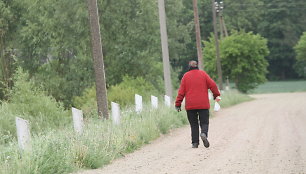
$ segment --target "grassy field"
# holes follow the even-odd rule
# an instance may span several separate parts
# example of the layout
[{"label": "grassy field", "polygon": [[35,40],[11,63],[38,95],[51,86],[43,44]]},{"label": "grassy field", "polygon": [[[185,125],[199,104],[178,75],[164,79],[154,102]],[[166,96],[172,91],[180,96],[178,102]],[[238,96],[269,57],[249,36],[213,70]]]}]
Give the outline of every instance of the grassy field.
[{"label": "grassy field", "polygon": [[265,93],[276,93],[293,92],[297,92],[306,91],[306,81],[272,81],[268,82],[265,82],[267,83],[258,86],[255,90],[249,92],[254,94]]},{"label": "grassy field", "polygon": [[[120,125],[113,125],[111,120],[90,119],[86,120],[86,125],[82,135],[75,134],[71,125],[61,129],[53,130],[43,134],[36,134],[32,135],[32,147],[31,151],[21,152],[18,148],[16,140],[0,146],[0,173],[7,174],[15,173],[30,174],[44,174],[69,173],[83,169],[93,168],[99,168],[109,163],[114,159],[122,156],[135,150],[157,138],[162,134],[166,134],[170,130],[188,124],[185,111],[177,113],[173,107],[160,106],[159,110],[153,110],[147,105],[143,112],[137,114],[132,110],[124,110],[121,115],[122,120]],[[234,91],[227,91],[222,97],[221,107],[226,107],[252,99],[248,96]]]}]

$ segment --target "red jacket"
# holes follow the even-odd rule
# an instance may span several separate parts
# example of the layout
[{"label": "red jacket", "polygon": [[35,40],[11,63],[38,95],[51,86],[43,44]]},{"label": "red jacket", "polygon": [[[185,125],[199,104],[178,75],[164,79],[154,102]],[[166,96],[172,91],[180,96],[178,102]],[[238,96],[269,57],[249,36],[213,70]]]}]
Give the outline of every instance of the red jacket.
[{"label": "red jacket", "polygon": [[195,70],[191,70],[184,74],[183,78],[182,78],[180,87],[178,91],[178,95],[176,99],[175,106],[181,106],[181,104],[185,96],[185,109],[187,110],[200,109],[209,109],[210,107],[208,93],[208,89],[209,89],[213,92],[214,99],[218,96],[220,96],[220,94],[216,84],[205,71],[194,69]]}]

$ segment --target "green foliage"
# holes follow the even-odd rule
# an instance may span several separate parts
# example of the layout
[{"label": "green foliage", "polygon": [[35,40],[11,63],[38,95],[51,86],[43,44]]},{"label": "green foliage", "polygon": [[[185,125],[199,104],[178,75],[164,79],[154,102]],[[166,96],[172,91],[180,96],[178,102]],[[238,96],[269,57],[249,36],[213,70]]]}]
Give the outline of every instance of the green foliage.
[{"label": "green foliage", "polygon": [[270,54],[267,58],[268,58],[269,64],[268,70],[269,70],[268,78],[271,80],[280,80],[298,78],[296,71],[295,73],[294,65],[296,61],[293,47],[294,47],[299,39],[303,31],[306,31],[306,27],[305,23],[302,19],[306,18],[306,4],[304,0],[286,1],[272,0],[263,0],[265,5],[260,8],[265,12],[262,17],[262,19],[258,23],[259,33],[264,37],[268,39],[268,43]]},{"label": "green foliage", "polygon": [[40,66],[49,61],[54,59],[53,67],[60,75],[64,76],[66,70],[75,57],[85,56],[89,57],[90,49],[89,35],[88,34],[89,28],[84,26],[88,26],[87,10],[86,1],[75,1],[71,0],[55,1],[49,0],[43,1],[24,0],[18,1],[18,5],[22,7],[22,16],[20,21],[21,23],[19,34],[21,54],[19,61],[23,68],[29,71],[31,75],[37,72]]},{"label": "green foliage", "polygon": [[123,78],[123,82],[117,85],[113,86],[109,89],[108,96],[109,100],[118,103],[123,106],[129,105],[134,103],[134,94],[138,94],[142,96],[144,101],[149,101],[151,95],[158,95],[158,93],[152,84],[151,84],[142,78],[140,77],[135,78],[127,77],[127,76]]},{"label": "green foliage", "polygon": [[261,7],[265,5],[263,1],[264,0],[228,0],[224,2],[224,11],[223,9],[224,15],[224,19],[227,26],[226,26],[229,31],[233,30],[242,31],[240,30],[248,31],[252,31],[257,32],[258,30],[258,21],[260,21],[264,12],[261,8]]},{"label": "green foliage", "polygon": [[16,10],[13,5],[13,2],[9,1],[0,1],[0,15],[1,13],[0,20],[0,100],[7,99],[8,92],[11,88],[13,86],[13,82],[12,77],[16,68],[16,52],[13,47],[12,43],[14,42],[15,38],[14,32],[16,31],[17,16],[15,16],[14,11],[15,10]]},{"label": "green foliage", "polygon": [[297,62],[296,61],[295,67],[298,74],[302,77],[306,78],[306,32],[304,32],[297,44],[294,48],[295,50]]},{"label": "green foliage", "polygon": [[55,1],[37,1],[27,0],[25,1],[17,1],[19,5],[23,7],[21,21],[24,25],[21,25],[19,34],[20,44],[20,56],[18,60],[19,64],[30,73],[30,75],[35,77],[35,82],[42,85],[46,91],[58,101],[62,102],[67,109],[72,105],[72,97],[80,95],[84,89],[93,84],[93,68],[90,53],[89,31],[87,14],[88,14],[86,3],[85,1],[76,1],[68,0],[53,2]]},{"label": "green foliage", "polygon": [[[167,21],[167,27],[169,39],[170,56],[170,60],[171,64],[174,68],[181,70],[177,76],[180,80],[185,72],[188,70],[188,62],[191,60],[196,60],[197,58],[196,38],[194,24],[194,18],[193,5],[192,1],[188,0],[171,0],[165,1],[166,5]],[[211,0],[202,0],[198,2],[198,7],[199,19],[201,34],[201,39],[206,41],[209,36],[209,33],[213,30],[212,19],[212,15]],[[172,49],[174,45],[181,45],[185,48],[177,47]],[[171,25],[176,22],[176,27]],[[176,4],[180,4],[177,9]],[[183,7],[179,7],[182,3]],[[174,42],[170,43],[172,41],[176,41]],[[177,56],[174,54],[178,54]]]},{"label": "green foliage", "polygon": [[[192,39],[195,39],[194,30],[193,15],[192,8],[188,9],[185,4],[184,0],[169,0],[165,2],[166,15],[167,29],[168,41],[169,51],[169,55],[171,63],[176,67],[177,67],[179,63],[184,61],[186,63],[190,58],[189,54],[193,52],[196,53],[196,50],[190,46],[194,44]],[[192,5],[192,3],[188,2],[189,3]]]},{"label": "green foliage", "polygon": [[75,96],[73,99],[73,107],[75,107],[82,110],[84,114],[85,117],[92,115],[95,115],[93,114],[97,113],[97,105],[96,94],[96,90],[95,86],[90,87],[92,88],[86,88],[83,92],[81,96]]},{"label": "green foliage", "polygon": [[75,96],[80,96],[84,90],[84,89],[93,84],[93,72],[92,63],[91,59],[84,57],[75,58],[70,62],[69,68],[65,69],[65,75],[63,76],[53,68],[57,65],[57,61],[51,61],[48,63],[41,66],[38,71],[35,75],[35,84],[43,84],[44,89],[58,101],[62,101],[66,108],[70,108],[72,104],[72,98]]},{"label": "green foliage", "polygon": [[[112,86],[108,89],[108,102],[114,102],[118,103],[122,107],[128,106],[134,104],[135,96],[135,94],[139,94],[143,97],[143,101],[145,102],[149,101],[150,97],[150,95],[153,95],[158,96],[159,94],[155,87],[150,83],[145,80],[141,77],[133,78],[128,76],[124,76],[126,77],[123,77],[123,81],[119,84]],[[96,110],[96,92],[95,87],[90,87],[92,88],[87,88],[84,92],[82,96],[74,98],[74,106],[80,108],[84,111],[85,115],[86,113],[88,114]]]},{"label": "green foliage", "polygon": [[32,80],[29,80],[28,74],[19,69],[15,76],[15,85],[10,93],[9,102],[3,102],[0,108],[0,132],[1,140],[0,144],[6,142],[16,136],[15,123],[15,117],[17,116],[30,121],[31,123],[31,129],[34,133],[41,132],[46,132],[47,130],[62,127],[67,123],[69,118],[67,112],[60,103],[56,102],[54,98],[48,96],[38,87],[34,84]]},{"label": "green foliage", "polygon": [[[267,68],[268,64],[265,58],[269,53],[267,46],[267,40],[259,35],[255,35],[252,33],[247,33],[243,31],[240,32],[236,32],[231,35],[223,40],[220,45],[221,57],[223,76],[227,76],[234,81],[238,90],[242,92],[246,92],[254,88],[266,80],[265,76],[267,72]],[[215,49],[214,38],[210,37],[210,42],[205,42],[204,55],[206,62],[205,69],[212,77],[216,79],[216,72]]]},{"label": "green foliage", "polygon": [[161,53],[158,16],[157,3],[154,1],[132,0],[134,1],[119,0],[113,1],[103,0],[99,5],[99,9],[101,9],[101,31],[105,64],[107,82],[110,86],[120,83],[125,75],[133,77],[141,76],[148,81],[153,84],[157,83],[162,75]]},{"label": "green foliage", "polygon": [[[80,96],[84,89],[93,85],[94,80],[91,56],[91,49],[87,6],[85,1],[77,0],[65,0],[56,2],[49,0],[44,1],[22,0],[18,0],[14,3],[21,9],[13,12],[21,15],[18,24],[20,25],[16,33],[17,41],[15,47],[19,49],[18,64],[28,71],[31,77],[34,76],[37,84],[42,84],[47,92],[57,100],[63,102],[65,107],[68,108],[72,105],[72,98],[75,96]],[[157,90],[162,90],[162,67],[157,3],[153,1],[148,1],[136,0],[131,3],[123,0],[113,1],[104,0],[99,2],[102,40],[107,82],[107,86],[111,86],[122,82],[124,76],[136,77],[140,76],[150,82]],[[173,44],[177,50],[184,48],[183,44]],[[181,39],[180,35],[176,34],[174,37]],[[184,29],[184,25],[178,25],[182,28],[179,32]]]}]

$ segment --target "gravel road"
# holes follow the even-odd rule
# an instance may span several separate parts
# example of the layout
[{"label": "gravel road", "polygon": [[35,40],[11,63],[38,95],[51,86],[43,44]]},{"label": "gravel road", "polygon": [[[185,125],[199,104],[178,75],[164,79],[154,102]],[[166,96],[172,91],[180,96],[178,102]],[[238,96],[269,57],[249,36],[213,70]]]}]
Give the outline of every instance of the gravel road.
[{"label": "gravel road", "polygon": [[283,93],[279,94],[270,94],[254,95],[255,100],[224,109],[216,113],[210,121],[209,139],[211,146],[207,149],[201,143],[198,149],[192,149],[190,142],[190,130],[189,126],[177,129],[135,152],[124,157],[116,160],[109,165],[101,169],[84,171],[79,173],[86,174],[185,174],[222,173],[227,174],[236,173],[264,174],[262,173],[281,174],[306,174],[306,93]]}]

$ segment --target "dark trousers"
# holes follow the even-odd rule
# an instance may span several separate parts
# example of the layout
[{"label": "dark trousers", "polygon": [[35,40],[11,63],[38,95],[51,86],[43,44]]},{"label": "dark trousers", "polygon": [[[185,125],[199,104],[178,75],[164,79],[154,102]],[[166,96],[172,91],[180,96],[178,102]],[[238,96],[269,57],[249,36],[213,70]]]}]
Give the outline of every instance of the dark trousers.
[{"label": "dark trousers", "polygon": [[205,133],[207,137],[208,133],[209,121],[209,110],[207,109],[197,109],[195,110],[187,110],[187,114],[189,122],[191,127],[191,131],[192,143],[199,143],[199,122],[200,120],[201,133]]}]

